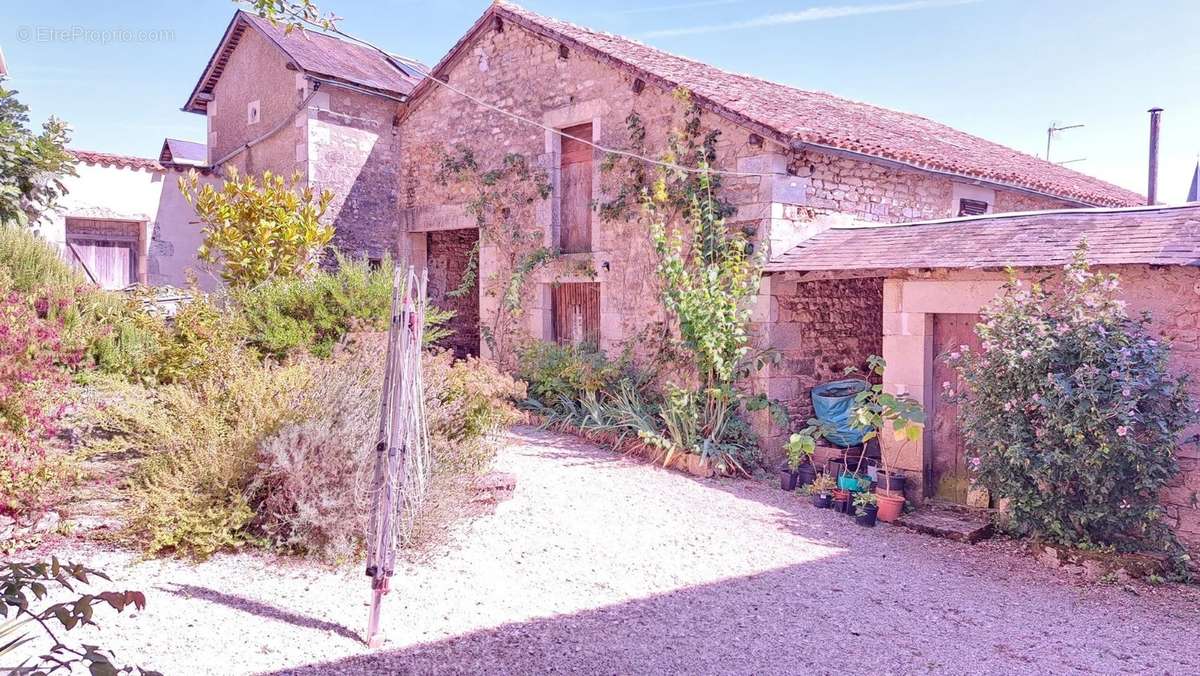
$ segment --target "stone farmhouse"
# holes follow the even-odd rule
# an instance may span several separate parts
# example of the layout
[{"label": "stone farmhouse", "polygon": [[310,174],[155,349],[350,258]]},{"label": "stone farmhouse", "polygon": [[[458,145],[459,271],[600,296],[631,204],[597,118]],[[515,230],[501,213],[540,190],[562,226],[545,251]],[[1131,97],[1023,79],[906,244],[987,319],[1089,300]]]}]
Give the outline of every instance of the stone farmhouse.
[{"label": "stone farmhouse", "polygon": [[[297,172],[310,184],[337,194],[332,216],[340,249],[374,259],[389,253],[429,271],[432,301],[457,312],[450,346],[460,355],[488,353],[479,326],[499,300],[487,294],[446,295],[463,281],[476,246],[480,279],[497,267],[499,252],[481,237],[464,195],[436,181],[433,157],[454,147],[469,147],[481,166],[497,166],[505,155],[518,154],[547,173],[551,197],[537,206],[534,218],[557,259],[533,273],[523,296],[525,330],[535,338],[565,341],[588,339],[615,351],[662,325],[665,318],[653,280],[654,253],[648,235],[627,223],[603,218],[596,206],[614,190],[601,169],[605,154],[577,138],[608,148],[628,147],[630,114],[644,122],[648,152],[660,153],[679,112],[675,92],[685,88],[700,108],[703,127],[719,132],[716,169],[730,172],[721,189],[737,210],[731,222],[756,234],[758,250],[770,260],[755,311],[755,333],[761,344],[779,350],[783,361],[758,373],[752,386],[785,403],[798,426],[809,416],[808,389],[879,353],[890,362],[889,387],[914,393],[935,413],[924,439],[901,462],[913,476],[913,497],[932,496],[961,470],[962,451],[951,413],[938,408],[931,387],[943,377],[935,355],[954,340],[971,340],[965,328],[998,286],[1002,268],[1014,264],[1030,275],[1062,265],[1079,238],[1086,235],[1099,264],[1117,266],[1131,281],[1132,305],[1153,310],[1164,331],[1180,340],[1179,368],[1197,372],[1195,311],[1200,301],[1195,236],[1199,207],[1145,208],[1142,195],[921,117],[728,72],[623,38],[552,19],[497,0],[424,78],[418,69],[373,50],[321,34],[284,31],[250,14],[236,12],[183,108],[206,117],[205,167],[217,175],[229,165],[245,172]],[[1200,543],[1200,467],[1191,449],[1180,482],[1165,499],[1180,534]],[[776,454],[790,430],[773,428],[765,418],[756,422],[768,452]],[[479,101],[534,122],[520,121]]]}]

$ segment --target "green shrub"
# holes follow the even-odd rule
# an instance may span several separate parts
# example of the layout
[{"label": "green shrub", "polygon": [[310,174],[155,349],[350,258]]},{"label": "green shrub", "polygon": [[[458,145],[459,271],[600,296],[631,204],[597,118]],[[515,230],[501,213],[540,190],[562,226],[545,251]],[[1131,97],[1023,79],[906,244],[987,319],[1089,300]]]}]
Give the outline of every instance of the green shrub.
[{"label": "green shrub", "polygon": [[43,295],[56,290],[58,295],[68,294],[85,281],[60,255],[56,249],[32,230],[15,226],[0,224],[0,277],[5,277],[9,288],[18,292],[31,295]]},{"label": "green shrub", "polygon": [[[328,357],[337,343],[349,332],[357,330],[380,330],[386,327],[391,304],[394,264],[388,258],[375,270],[364,260],[350,258],[337,254],[337,269],[333,272],[319,272],[310,279],[272,278],[256,286],[231,291],[231,298],[247,322],[247,342],[265,355],[280,359],[294,352],[305,351],[320,357]],[[453,314],[432,308],[427,316],[426,341],[432,343],[449,334],[442,326]]]},{"label": "green shrub", "polygon": [[151,358],[159,351],[166,327],[161,319],[145,312],[140,297],[101,289],[90,284],[65,261],[54,247],[32,231],[0,225],[0,288],[16,291],[32,303],[36,299],[44,299],[50,304],[50,314],[62,322],[64,343],[85,351],[85,364],[94,365],[106,373],[119,373],[128,378],[139,379],[147,378]]},{"label": "green shrub", "polygon": [[1193,419],[1184,378],[1172,376],[1168,367],[1169,345],[1150,335],[1149,316],[1129,317],[1118,297],[1118,277],[1089,271],[1082,246],[1065,270],[1062,290],[1054,293],[1039,283],[1027,286],[1014,279],[1007,286],[1003,295],[986,307],[976,329],[982,341],[982,352],[959,348],[945,355],[966,385],[958,392],[946,382],[960,408],[960,422],[978,481],[998,497],[1010,499],[1009,522],[1015,531],[1074,546],[1137,546],[1137,541],[1161,541],[1165,536],[1158,492],[1177,471],[1175,454],[1181,432]]},{"label": "green shrub", "polygon": [[585,345],[560,345],[556,343],[540,341],[527,346],[519,353],[518,376],[527,383],[529,396],[544,405],[553,407],[563,399],[577,401],[589,393],[595,393],[612,387],[620,379],[624,365],[612,362],[603,352],[594,347]]}]

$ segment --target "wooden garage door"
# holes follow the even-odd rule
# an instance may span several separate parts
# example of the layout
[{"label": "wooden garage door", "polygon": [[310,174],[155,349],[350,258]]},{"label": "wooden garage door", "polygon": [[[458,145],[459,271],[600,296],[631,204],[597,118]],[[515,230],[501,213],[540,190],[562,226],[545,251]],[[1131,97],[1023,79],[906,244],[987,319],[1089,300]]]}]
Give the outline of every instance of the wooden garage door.
[{"label": "wooden garage door", "polygon": [[935,359],[933,370],[934,385],[936,389],[932,409],[932,457],[930,483],[933,497],[961,504],[966,504],[969,480],[966,449],[958,424],[958,406],[946,401],[942,393],[943,383],[949,382],[956,391],[962,386],[954,369],[947,365],[942,355],[968,345],[972,351],[981,349],[981,342],[975,332],[975,325],[980,322],[980,316],[975,314],[935,314],[933,320],[933,344]]},{"label": "wooden garage door", "polygon": [[561,344],[580,344],[585,343],[599,347],[600,337],[600,284],[596,282],[579,282],[575,283],[559,283],[551,288],[552,325],[553,339]]}]

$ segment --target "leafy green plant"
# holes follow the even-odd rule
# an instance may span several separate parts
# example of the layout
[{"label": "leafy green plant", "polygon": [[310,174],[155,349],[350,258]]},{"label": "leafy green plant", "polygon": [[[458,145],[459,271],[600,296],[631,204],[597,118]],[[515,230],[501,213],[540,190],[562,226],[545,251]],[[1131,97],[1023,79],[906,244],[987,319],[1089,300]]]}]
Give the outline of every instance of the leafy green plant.
[{"label": "leafy green plant", "polygon": [[309,277],[316,271],[321,253],[333,238],[334,227],[320,222],[334,196],[330,191],[315,192],[296,174],[289,179],[265,171],[260,180],[252,176],[240,176],[231,164],[220,190],[202,182],[194,170],[179,179],[179,189],[204,225],[204,241],[197,254],[202,261],[221,266],[221,278],[232,287],[254,286],[274,277]]},{"label": "leafy green plant", "polygon": [[788,442],[783,446],[787,457],[787,463],[790,470],[795,471],[803,464],[810,461],[814,455],[816,446],[815,440],[811,435],[797,434],[790,435]]},{"label": "leafy green plant", "polygon": [[812,492],[821,495],[826,495],[832,492],[837,486],[836,480],[828,474],[823,473],[818,475],[811,485]]},{"label": "leafy green plant", "polygon": [[866,513],[866,507],[878,506],[878,496],[874,493],[869,491],[863,490],[854,493],[853,502],[857,515],[862,515]]},{"label": "leafy green plant", "polygon": [[[246,325],[246,342],[267,357],[282,359],[296,352],[306,352],[322,358],[329,357],[337,343],[352,331],[376,331],[386,327],[390,310],[395,263],[387,257],[375,268],[364,260],[335,253],[336,268],[331,271],[320,271],[308,279],[289,277],[269,279],[256,286],[233,289],[230,298]],[[431,307],[426,317],[426,344],[434,343],[450,334],[444,325],[453,316],[452,312]]]},{"label": "leafy green plant", "polygon": [[109,579],[104,573],[78,564],[60,563],[56,557],[49,561],[29,563],[6,562],[0,566],[0,592],[4,601],[0,604],[0,614],[5,620],[0,626],[0,660],[9,661],[18,649],[35,640],[24,628],[35,624],[52,642],[48,652],[34,661],[26,660],[17,666],[13,673],[46,674],[58,672],[70,673],[77,667],[86,668],[91,675],[104,676],[126,673],[157,676],[158,672],[135,667],[118,667],[112,663],[112,653],[94,645],[71,646],[61,641],[53,625],[58,624],[65,632],[84,626],[98,626],[94,619],[96,609],[105,605],[119,613],[130,606],[143,610],[146,604],[144,594],[136,591],[107,591],[91,594],[83,594],[71,601],[55,603],[38,610],[32,609],[32,603],[46,598],[55,587],[74,593],[76,585],[90,585],[92,578]]},{"label": "leafy green plant", "polygon": [[69,128],[66,123],[52,116],[43,123],[41,132],[36,134],[29,128],[28,107],[16,99],[16,92],[5,88],[0,77],[0,225],[25,226],[36,222],[42,213],[51,208],[66,191],[61,179],[65,176],[75,175],[75,159],[66,148],[69,138]]},{"label": "leafy green plant", "polygon": [[[925,415],[923,407],[909,394],[895,394],[887,392],[882,384],[887,364],[881,356],[870,355],[867,360],[867,387],[856,395],[850,411],[849,424],[852,429],[865,431],[862,437],[862,452],[859,456],[859,465],[849,472],[859,478],[860,485],[869,486],[869,479],[864,483],[861,473],[861,462],[869,442],[877,438],[882,430],[891,428],[895,439],[902,444],[896,447],[890,459],[885,449],[880,452],[886,473],[894,471],[894,463],[907,444],[919,440],[924,425]],[[788,446],[795,444],[803,448],[814,448],[817,441],[832,432],[831,423],[810,417],[805,428],[790,437]],[[845,370],[846,376],[860,373],[856,367],[850,367]],[[871,383],[872,378],[879,382]]]},{"label": "leafy green plant", "polygon": [[1184,377],[1171,374],[1168,343],[1151,335],[1150,316],[1130,317],[1119,297],[1119,278],[1089,269],[1085,245],[1080,246],[1063,272],[1060,287],[1011,278],[1001,295],[985,308],[976,330],[982,341],[982,351],[962,346],[944,354],[964,385],[942,384],[959,407],[961,426],[977,481],[998,497],[1009,499],[1008,522],[1014,531],[1073,546],[1114,546],[1125,548],[1171,541],[1163,524],[1158,492],[1177,471],[1176,451],[1182,431],[1195,419]]},{"label": "leafy green plant", "polygon": [[623,365],[610,360],[605,353],[592,346],[567,344],[563,345],[546,341],[536,341],[525,346],[519,353],[517,375],[528,384],[529,396],[547,405],[556,405],[562,398],[578,401],[588,394],[593,394],[613,387],[621,376]]},{"label": "leafy green plant", "polygon": [[[719,131],[703,129],[700,108],[686,90],[678,90],[675,98],[683,107],[682,124],[668,135],[663,158],[675,166],[650,166],[626,156],[611,155],[605,158],[601,171],[616,182],[609,200],[599,205],[599,214],[608,221],[636,219],[647,227],[657,259],[655,271],[661,299],[692,368],[666,395],[663,407],[665,458],[667,462],[676,453],[693,453],[739,469],[756,454],[757,445],[740,415],[746,410],[768,408],[770,402],[743,394],[735,384],[765,361],[752,353],[748,329],[752,304],[761,276],[761,259],[753,250],[753,231],[729,227],[726,221],[736,210],[721,192],[721,175],[713,172]],[[649,157],[646,129],[637,113],[626,119],[632,153]],[[691,395],[680,392],[680,388],[692,389]]]}]

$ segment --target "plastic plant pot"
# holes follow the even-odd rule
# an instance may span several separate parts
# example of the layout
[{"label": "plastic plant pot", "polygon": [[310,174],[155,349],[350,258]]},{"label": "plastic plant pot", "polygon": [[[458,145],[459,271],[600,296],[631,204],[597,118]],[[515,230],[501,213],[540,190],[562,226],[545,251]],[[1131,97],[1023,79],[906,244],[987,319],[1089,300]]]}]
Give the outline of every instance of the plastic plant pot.
[{"label": "plastic plant pot", "polygon": [[843,473],[838,478],[838,485],[841,489],[852,492],[859,490],[859,483],[858,478],[851,474]]},{"label": "plastic plant pot", "polygon": [[877,482],[878,488],[890,494],[903,494],[906,483],[907,476],[898,472],[888,472],[881,469],[877,474]]},{"label": "plastic plant pot", "polygon": [[789,470],[787,469],[779,469],[780,485],[781,490],[792,492],[796,489],[796,483],[797,475]]},{"label": "plastic plant pot", "polygon": [[877,519],[890,523],[895,521],[902,514],[905,500],[903,495],[892,495],[876,490],[878,504]]},{"label": "plastic plant pot", "polygon": [[809,485],[815,480],[817,475],[816,468],[810,463],[804,463],[797,469],[797,485],[801,487]]},{"label": "plastic plant pot", "polygon": [[868,505],[863,508],[863,513],[855,516],[856,523],[861,526],[868,527],[874,527],[876,523],[878,507],[874,505]]},{"label": "plastic plant pot", "polygon": [[828,494],[814,494],[812,497],[812,504],[816,507],[822,509],[827,509],[832,507],[832,496]]}]

